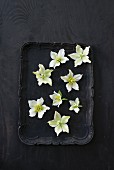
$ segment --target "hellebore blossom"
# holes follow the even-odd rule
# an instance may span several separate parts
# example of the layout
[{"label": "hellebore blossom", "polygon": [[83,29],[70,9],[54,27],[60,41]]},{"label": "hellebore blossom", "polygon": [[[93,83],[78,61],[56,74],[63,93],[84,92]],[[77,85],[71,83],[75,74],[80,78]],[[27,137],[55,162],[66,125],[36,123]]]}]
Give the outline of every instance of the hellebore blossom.
[{"label": "hellebore blossom", "polygon": [[68,56],[74,60],[76,60],[74,62],[74,66],[77,67],[77,66],[82,64],[83,63],[91,63],[90,59],[89,61],[89,55],[88,57],[89,51],[90,46],[87,47],[83,50],[80,45],[77,45],[76,48],[76,53],[69,54]]},{"label": "hellebore blossom", "polygon": [[80,107],[82,107],[80,104],[79,98],[76,98],[75,101],[71,100],[69,102],[71,106],[70,106],[69,110],[72,110],[70,111],[74,110],[77,114],[80,110]]},{"label": "hellebore blossom", "polygon": [[60,66],[61,63],[66,63],[66,61],[70,60],[66,57],[65,56],[65,50],[64,49],[60,49],[58,53],[52,51],[51,50],[50,55],[52,59],[53,60],[49,63],[49,67],[53,67],[55,70],[55,67]]},{"label": "hellebore blossom", "polygon": [[36,75],[37,82],[38,80],[38,84],[40,87],[43,83],[46,84],[50,84],[48,85],[52,86],[52,79],[50,77],[53,70],[51,69],[45,69],[45,67],[41,64],[39,64],[39,70],[35,72],[32,73]]},{"label": "hellebore blossom", "polygon": [[68,84],[66,84],[66,87],[69,93],[72,89],[73,88],[75,90],[79,90],[79,85],[77,83],[82,77],[82,75],[81,74],[73,75],[73,73],[69,68],[69,74],[68,74],[65,76],[61,76],[61,79]]},{"label": "hellebore blossom", "polygon": [[62,116],[56,111],[55,110],[54,119],[55,120],[52,120],[48,121],[48,124],[52,127],[54,127],[54,131],[56,132],[57,136],[62,132],[66,132],[69,133],[69,128],[67,124],[66,124],[68,121],[70,117],[71,116],[64,116],[60,117]]},{"label": "hellebore blossom", "polygon": [[38,118],[42,118],[45,112],[51,108],[45,105],[43,105],[44,101],[45,100],[41,97],[40,99],[37,99],[37,101],[33,100],[28,100],[28,103],[30,108],[29,112],[29,116],[32,117],[36,116],[36,114],[38,114]]}]

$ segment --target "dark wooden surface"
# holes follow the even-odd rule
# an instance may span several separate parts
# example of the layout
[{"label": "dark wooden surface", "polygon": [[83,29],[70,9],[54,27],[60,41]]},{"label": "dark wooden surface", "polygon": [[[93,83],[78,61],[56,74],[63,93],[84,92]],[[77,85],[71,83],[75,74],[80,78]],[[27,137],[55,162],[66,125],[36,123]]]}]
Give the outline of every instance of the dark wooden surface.
[{"label": "dark wooden surface", "polygon": [[[0,0],[0,170],[23,170],[27,169],[32,170],[84,170],[114,170],[114,108],[113,110],[114,102],[114,24],[114,0],[108,0],[53,0]],[[23,44],[28,41],[51,42],[67,42],[72,43],[77,42],[85,44],[89,44],[93,47],[94,53],[94,63],[95,95],[94,100],[95,104],[94,109],[94,124],[95,134],[93,140],[88,144],[84,146],[28,146],[24,144],[19,140],[17,131],[18,125],[18,91],[19,77],[20,55],[20,49]]]}]

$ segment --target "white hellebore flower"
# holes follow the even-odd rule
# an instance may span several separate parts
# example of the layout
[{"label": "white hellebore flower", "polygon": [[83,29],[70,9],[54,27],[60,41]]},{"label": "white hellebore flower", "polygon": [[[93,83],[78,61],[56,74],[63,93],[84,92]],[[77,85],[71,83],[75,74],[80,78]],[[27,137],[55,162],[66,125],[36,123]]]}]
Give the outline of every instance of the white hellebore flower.
[{"label": "white hellebore flower", "polygon": [[80,45],[77,45],[76,48],[76,53],[69,54],[68,56],[74,60],[76,60],[74,62],[74,66],[77,67],[77,66],[82,64],[83,63],[91,63],[90,59],[89,61],[89,55],[88,57],[89,51],[90,46],[87,47],[83,50]]},{"label": "white hellebore flower", "polygon": [[70,117],[71,116],[64,116],[60,117],[62,116],[56,111],[55,110],[54,119],[55,120],[48,121],[48,123],[52,128],[53,126],[55,131],[57,135],[58,136],[61,132],[65,132],[69,133],[69,128],[67,124],[66,124],[68,121]]},{"label": "white hellebore flower", "polygon": [[79,98],[76,98],[75,101],[70,100],[69,102],[71,106],[71,107],[68,109],[72,111],[73,110],[77,113],[81,110],[78,108],[82,107],[80,104]]},{"label": "white hellebore flower", "polygon": [[49,69],[45,69],[45,67],[41,64],[39,64],[39,70],[35,72],[32,73],[36,75],[37,82],[38,80],[38,84],[40,87],[43,83],[46,84],[50,84],[48,85],[52,86],[52,79],[50,77],[53,70]]},{"label": "white hellebore flower", "polygon": [[69,93],[71,91],[73,87],[74,90],[79,90],[79,85],[76,83],[82,78],[82,74],[79,74],[73,75],[73,73],[69,68],[69,74],[68,74],[65,76],[61,76],[61,79],[65,82],[67,82],[66,87]]},{"label": "white hellebore flower", "polygon": [[62,98],[62,94],[60,90],[59,89],[58,93],[54,91],[54,92],[51,96],[50,94],[50,98],[53,100],[53,104],[51,105],[55,106],[58,106],[59,107],[62,103],[63,100],[68,100],[66,98]]},{"label": "white hellebore flower", "polygon": [[50,55],[53,60],[49,63],[49,67],[53,67],[55,70],[55,67],[60,66],[61,63],[66,63],[66,61],[70,60],[68,58],[64,56],[65,54],[65,50],[64,49],[60,49],[58,53],[52,51],[51,50]]},{"label": "white hellebore flower", "polygon": [[51,108],[45,105],[43,105],[44,101],[45,100],[41,97],[40,99],[37,99],[37,101],[33,100],[28,100],[29,107],[31,108],[29,111],[29,116],[32,117],[36,116],[37,112],[38,114],[38,118],[42,118],[45,112]]}]

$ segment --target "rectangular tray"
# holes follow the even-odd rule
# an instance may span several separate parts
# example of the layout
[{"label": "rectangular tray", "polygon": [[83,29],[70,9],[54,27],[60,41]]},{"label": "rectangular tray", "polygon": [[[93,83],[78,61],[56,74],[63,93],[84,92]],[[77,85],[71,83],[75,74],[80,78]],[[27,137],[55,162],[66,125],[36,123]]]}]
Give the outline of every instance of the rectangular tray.
[{"label": "rectangular tray", "polygon": [[[83,64],[75,68],[74,66],[74,62],[72,59],[67,62],[56,68],[52,75],[53,81],[54,82],[52,87],[48,85],[43,85],[39,87],[36,80],[35,75],[32,74],[32,72],[38,70],[38,64],[43,64],[47,68],[49,67],[49,63],[51,60],[50,55],[50,51],[58,52],[59,49],[64,48],[66,53],[66,56],[71,53],[75,51],[76,44],[60,43],[42,43],[30,42],[25,44],[22,48],[21,55],[21,68],[20,75],[19,98],[19,125],[18,132],[20,140],[26,144],[30,145],[41,144],[47,145],[51,144],[56,145],[60,145],[58,144],[64,145],[77,144],[82,145],[88,143],[92,139],[93,135],[93,123],[92,119],[93,115],[93,104],[94,106],[93,99],[93,64]],[[74,112],[69,111],[69,103],[65,101],[59,108],[52,106],[52,102],[49,96],[53,91],[61,90],[65,97],[72,100],[79,96],[81,103],[83,106],[78,114]],[[62,133],[57,137],[55,133],[53,128],[50,127],[47,123],[48,121],[53,119],[55,110],[56,110],[63,115],[71,115],[69,122],[70,133]],[[51,109],[46,113],[42,119],[38,119],[37,116],[33,118],[29,117],[29,111],[28,100],[35,100],[40,97],[44,97],[45,102]],[[79,82],[80,90],[78,91],[72,90],[69,94],[65,87],[65,83],[60,80],[59,76],[68,74],[68,69],[70,69],[76,74],[83,74],[83,78]],[[92,59],[92,52],[90,52],[90,59]],[[82,47],[86,47],[83,44]]]}]

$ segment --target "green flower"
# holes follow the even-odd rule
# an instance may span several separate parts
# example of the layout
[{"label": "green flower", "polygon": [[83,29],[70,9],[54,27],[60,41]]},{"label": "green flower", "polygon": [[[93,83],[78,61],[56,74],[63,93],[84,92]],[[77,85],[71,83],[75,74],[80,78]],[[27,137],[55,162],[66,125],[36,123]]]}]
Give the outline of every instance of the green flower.
[{"label": "green flower", "polygon": [[82,77],[82,75],[81,74],[73,75],[73,73],[70,69],[69,72],[70,73],[65,76],[61,76],[61,79],[65,82],[67,82],[66,87],[69,93],[71,91],[73,87],[74,90],[79,90],[79,85],[77,83]]},{"label": "green flower", "polygon": [[39,70],[35,72],[32,73],[36,75],[37,82],[38,80],[38,84],[40,87],[43,83],[46,84],[50,84],[48,85],[52,86],[52,79],[50,77],[53,70],[51,69],[45,69],[45,67],[41,64],[39,64]]},{"label": "green flower", "polygon": [[52,128],[53,126],[55,131],[57,135],[57,136],[62,132],[70,133],[69,132],[69,128],[67,124],[66,124],[68,121],[70,117],[71,116],[64,116],[60,117],[62,116],[56,111],[55,110],[54,119],[55,120],[52,120],[48,121],[48,123]]},{"label": "green flower", "polygon": [[69,54],[68,56],[74,60],[76,60],[74,62],[74,66],[77,67],[77,66],[82,64],[83,63],[91,63],[90,59],[89,61],[89,55],[88,57],[89,51],[90,46],[85,48],[84,51],[79,44],[78,46],[77,44],[76,49],[76,53]]},{"label": "green flower", "polygon": [[82,107],[80,104],[79,98],[76,98],[75,101],[70,100],[69,102],[71,106],[71,107],[68,109],[72,111],[73,109],[77,114],[80,110],[80,107]]}]

